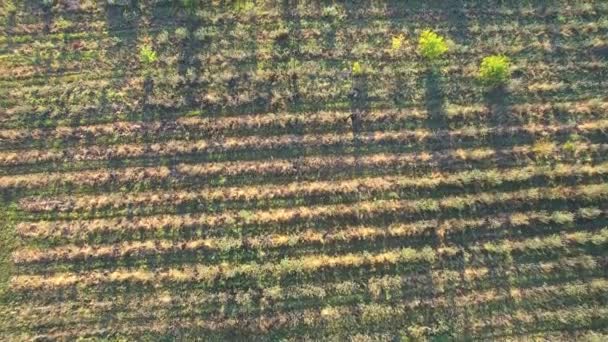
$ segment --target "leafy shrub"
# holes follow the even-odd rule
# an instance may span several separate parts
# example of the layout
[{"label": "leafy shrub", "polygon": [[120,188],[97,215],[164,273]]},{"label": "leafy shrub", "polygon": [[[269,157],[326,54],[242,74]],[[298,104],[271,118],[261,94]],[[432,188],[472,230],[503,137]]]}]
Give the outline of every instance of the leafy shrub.
[{"label": "leafy shrub", "polygon": [[157,55],[155,51],[148,45],[145,45],[141,47],[139,55],[140,59],[140,62],[145,65],[149,65],[157,61]]},{"label": "leafy shrub", "polygon": [[177,40],[181,41],[187,38],[189,34],[189,30],[184,27],[180,27],[175,30],[175,36]]},{"label": "leafy shrub", "polygon": [[405,40],[405,36],[402,34],[400,34],[400,35],[392,37],[391,44],[391,51],[394,52],[398,52],[402,47]]},{"label": "leafy shrub", "polygon": [[556,144],[551,141],[547,139],[544,138],[534,143],[531,149],[538,157],[546,158],[552,155],[556,148]]},{"label": "leafy shrub", "polygon": [[156,39],[157,43],[161,45],[169,42],[169,34],[166,30],[162,30],[157,36]]},{"label": "leafy shrub", "polygon": [[432,61],[437,59],[448,51],[448,46],[444,38],[436,33],[432,31],[427,29],[422,32],[419,39],[418,46],[418,53],[427,59]]},{"label": "leafy shrub", "polygon": [[358,76],[363,74],[364,72],[363,66],[362,66],[360,62],[356,61],[355,61],[352,66],[352,71],[353,75]]},{"label": "leafy shrub", "polygon": [[179,2],[181,6],[186,12],[190,14],[194,14],[198,6],[198,0],[180,0]]},{"label": "leafy shrub", "polygon": [[330,18],[336,20],[340,20],[344,18],[344,15],[341,10],[338,6],[337,4],[332,4],[334,5],[327,6],[322,9],[322,16],[326,18]]},{"label": "leafy shrub", "polygon": [[598,217],[602,214],[602,210],[601,210],[597,208],[579,208],[578,213],[582,218],[587,219],[594,219]]},{"label": "leafy shrub", "polygon": [[478,76],[481,82],[486,85],[494,87],[505,84],[509,80],[510,76],[510,61],[508,57],[500,55],[494,55],[483,58],[481,63]]},{"label": "leafy shrub", "polygon": [[247,12],[252,11],[255,7],[255,2],[251,0],[237,0],[234,4],[234,9],[237,11],[243,12]]},{"label": "leafy shrub", "polygon": [[573,223],[575,219],[574,214],[570,213],[571,212],[556,211],[551,215],[551,219],[556,223],[562,225],[562,224],[566,224]]}]

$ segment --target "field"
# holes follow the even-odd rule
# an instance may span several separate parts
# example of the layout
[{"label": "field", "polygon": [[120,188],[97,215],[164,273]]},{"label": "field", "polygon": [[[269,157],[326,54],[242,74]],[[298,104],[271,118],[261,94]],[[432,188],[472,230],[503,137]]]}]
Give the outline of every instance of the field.
[{"label": "field", "polygon": [[[127,0],[5,0],[0,3],[0,334],[2,341],[56,340],[131,341],[424,341],[481,340],[608,341],[608,1],[481,1]],[[479,80],[480,62],[491,54],[509,58],[509,80],[491,88]],[[444,37],[448,51],[432,62],[420,55],[419,38],[425,29]]]}]

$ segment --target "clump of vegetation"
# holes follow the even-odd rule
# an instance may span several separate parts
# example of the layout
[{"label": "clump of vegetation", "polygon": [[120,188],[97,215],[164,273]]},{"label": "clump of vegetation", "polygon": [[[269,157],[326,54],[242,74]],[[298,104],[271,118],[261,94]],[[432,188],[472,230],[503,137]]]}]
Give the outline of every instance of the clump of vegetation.
[{"label": "clump of vegetation", "polygon": [[180,27],[175,30],[175,36],[178,41],[182,41],[184,40],[188,37],[189,33],[188,29],[184,27]]},{"label": "clump of vegetation", "polygon": [[322,9],[322,16],[326,18],[331,18],[335,20],[341,20],[345,17],[341,10],[338,6],[337,4],[332,4],[334,5],[327,6]]},{"label": "clump of vegetation", "polygon": [[391,51],[394,53],[396,53],[401,50],[402,47],[404,42],[405,42],[405,36],[402,34],[392,37],[391,44]]},{"label": "clump of vegetation", "polygon": [[506,84],[510,77],[510,61],[508,57],[501,55],[493,55],[483,58],[481,63],[478,76],[479,80],[486,86],[495,87]]},{"label": "clump of vegetation", "polygon": [[156,53],[152,48],[150,45],[146,44],[147,45],[143,45],[140,49],[139,54],[140,61],[143,65],[148,66],[152,64],[157,61],[158,58]]},{"label": "clump of vegetation", "polygon": [[199,3],[199,1],[197,0],[180,0],[180,2],[179,2],[182,8],[189,14],[193,15],[198,7]]},{"label": "clump of vegetation", "polygon": [[549,139],[544,138],[534,143],[532,147],[532,152],[538,157],[543,158],[547,158],[555,151],[556,147],[555,143],[549,140]]},{"label": "clump of vegetation", "polygon": [[352,74],[356,76],[359,76],[363,74],[364,72],[364,68],[360,62],[356,61],[355,61],[352,66]]},{"label": "clump of vegetation", "polygon": [[255,2],[251,0],[237,0],[234,4],[234,8],[236,11],[243,12],[247,12],[252,11],[255,7]]},{"label": "clump of vegetation", "polygon": [[448,51],[448,46],[445,38],[439,35],[431,30],[427,29],[422,32],[419,39],[418,44],[418,51],[420,55],[429,60],[432,61],[436,60],[443,55]]},{"label": "clump of vegetation", "polygon": [[[4,5],[3,9],[6,14],[9,15],[13,15],[16,13],[17,9],[17,8],[12,0],[7,0]],[[1,7],[0,9],[2,9]]]}]

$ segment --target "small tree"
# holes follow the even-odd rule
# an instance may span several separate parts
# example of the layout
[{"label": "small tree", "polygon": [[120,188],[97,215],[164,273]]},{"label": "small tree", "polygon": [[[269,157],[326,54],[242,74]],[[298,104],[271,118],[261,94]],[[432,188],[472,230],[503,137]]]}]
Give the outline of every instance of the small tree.
[{"label": "small tree", "polygon": [[153,90],[154,84],[153,80],[151,76],[154,64],[158,58],[156,53],[149,44],[145,44],[140,48],[139,55],[140,63],[142,67],[145,76],[144,83],[144,97],[143,101],[144,107],[147,105],[149,97]]},{"label": "small tree", "polygon": [[364,69],[360,62],[356,61],[355,61],[352,66],[352,74],[356,76],[359,76],[363,74],[364,73]]},{"label": "small tree", "polygon": [[506,84],[510,77],[510,61],[508,57],[501,55],[493,55],[483,58],[481,63],[478,76],[479,80],[486,86],[495,87]]},{"label": "small tree", "polygon": [[147,45],[143,45],[140,49],[139,55],[141,64],[145,65],[143,66],[148,66],[154,63],[157,59],[157,55],[155,51],[148,45],[146,44]]},{"label": "small tree", "polygon": [[448,51],[448,47],[445,38],[432,31],[428,29],[422,32],[419,38],[418,45],[418,51],[420,55],[427,59],[431,61],[437,60],[437,59]]}]

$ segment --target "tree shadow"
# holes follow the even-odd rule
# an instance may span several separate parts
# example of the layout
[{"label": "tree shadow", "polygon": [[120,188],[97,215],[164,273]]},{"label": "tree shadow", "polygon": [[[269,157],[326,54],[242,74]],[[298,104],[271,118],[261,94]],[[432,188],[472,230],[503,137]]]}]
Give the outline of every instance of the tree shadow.
[{"label": "tree shadow", "polygon": [[[594,61],[608,61],[608,43],[603,45],[597,46],[590,49],[590,52]],[[603,88],[604,84],[608,78],[608,68],[601,67],[596,69],[597,80],[600,87]]]},{"label": "tree shadow", "polygon": [[484,91],[483,96],[484,102],[487,109],[489,121],[493,127],[498,127],[504,125],[510,125],[522,123],[519,119],[511,114],[510,109],[510,94],[508,88],[505,86],[498,86]]},{"label": "tree shadow", "polygon": [[[294,58],[298,61],[299,53],[299,43],[301,40],[301,20],[300,15],[297,11],[300,1],[301,0],[281,0],[281,8],[282,20],[289,20],[289,31],[287,39],[282,39],[276,43],[283,48],[287,48],[289,52],[289,59]],[[297,72],[293,72],[288,75],[289,79],[288,81],[289,95],[287,103],[288,111],[295,111],[301,103],[301,93],[299,85],[299,77]]]},{"label": "tree shadow", "polygon": [[455,28],[450,34],[450,38],[454,40],[457,43],[462,44],[466,44],[470,39],[470,33],[469,28],[470,22],[467,14],[469,5],[467,6],[468,2],[464,0],[451,0],[449,8],[445,9],[445,20],[449,26]]},{"label": "tree shadow", "polygon": [[42,6],[43,20],[44,24],[43,29],[43,33],[46,34],[50,34],[52,23],[53,25],[53,15],[52,6],[50,5],[44,5],[46,6]]},{"label": "tree shadow", "polygon": [[17,23],[16,20],[16,10],[14,11],[10,11],[6,16],[4,19],[5,28],[4,30],[7,37],[7,48],[10,49],[13,45],[13,41],[12,37],[14,32],[13,31]]},{"label": "tree shadow", "polygon": [[[201,104],[198,94],[201,90],[199,87],[201,83],[199,79],[199,75],[202,65],[201,59],[199,55],[211,42],[211,38],[205,37],[202,41],[193,36],[202,26],[195,14],[184,11],[183,16],[190,34],[188,38],[181,43],[181,48],[178,59],[178,73],[184,81],[182,90],[186,107],[191,108],[199,107]],[[189,75],[192,71],[196,72],[194,76]]]},{"label": "tree shadow", "polygon": [[562,46],[561,41],[562,38],[561,31],[562,26],[560,22],[560,19],[554,11],[552,11],[553,6],[548,3],[542,2],[539,8],[539,11],[541,15],[545,22],[545,24],[548,29],[549,40],[551,45],[551,51],[549,54],[545,54],[545,59],[552,55],[557,54],[568,53]]},{"label": "tree shadow", "polygon": [[391,99],[395,107],[400,108],[398,109],[404,108],[414,102],[415,88],[410,85],[409,80],[416,79],[412,75],[402,70],[397,70],[393,78],[391,94]]},{"label": "tree shadow", "polygon": [[425,108],[428,114],[428,118],[427,122],[430,129],[436,130],[439,129],[447,129],[449,125],[446,114],[446,101],[445,94],[442,82],[442,76],[437,67],[430,67],[424,74],[425,104]]},{"label": "tree shadow", "polygon": [[364,130],[363,123],[364,118],[368,115],[370,111],[368,83],[368,77],[365,73],[361,75],[353,75],[353,80],[352,89],[349,95],[349,102],[351,114],[349,118],[351,122],[351,126],[353,137],[353,152],[355,159],[353,174],[360,174],[359,158],[364,152],[362,149],[364,144],[362,135]]},{"label": "tree shadow", "polygon": [[[134,52],[137,47],[136,43],[140,24],[139,0],[122,0],[114,2],[116,4],[106,4],[104,8],[105,14],[105,19],[108,35],[113,39],[115,44],[112,48],[112,53],[118,58],[122,58],[125,60],[132,60],[134,57]],[[123,78],[123,74],[120,69],[114,68],[112,71],[112,77],[111,88],[115,87],[120,88],[128,80]],[[129,108],[127,111],[130,119],[138,119],[144,116],[137,115],[137,108]],[[145,89],[147,84],[144,84],[142,103],[147,103],[147,99],[145,95]]]},{"label": "tree shadow", "polygon": [[[492,255],[492,260],[496,262],[492,265],[489,265],[489,279],[491,279],[493,286],[497,291],[499,297],[503,297],[504,299],[502,303],[509,308],[508,312],[515,312],[515,302],[512,296],[512,283],[510,274],[511,274],[513,267],[513,260],[510,253],[506,254]],[[498,318],[503,314],[501,309],[499,313],[495,313],[491,306],[487,307],[487,311],[485,313],[489,317],[493,317],[495,314]],[[496,333],[496,330],[491,333]]]},{"label": "tree shadow", "polygon": [[137,31],[139,24],[139,0],[124,0],[113,4],[106,4],[105,9],[105,17],[109,35],[114,38],[119,40],[125,45],[131,45],[137,39]]}]

